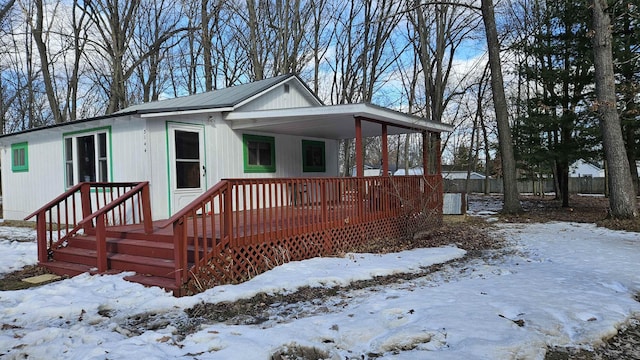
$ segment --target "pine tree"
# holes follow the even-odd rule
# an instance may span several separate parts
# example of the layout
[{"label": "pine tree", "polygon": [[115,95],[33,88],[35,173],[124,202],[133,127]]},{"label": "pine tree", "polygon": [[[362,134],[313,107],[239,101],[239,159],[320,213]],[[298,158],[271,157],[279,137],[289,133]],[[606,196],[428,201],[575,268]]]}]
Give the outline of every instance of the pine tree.
[{"label": "pine tree", "polygon": [[597,118],[588,111],[588,99],[593,82],[592,53],[588,30],[589,11],[581,1],[550,1],[541,5],[539,23],[534,25],[537,30],[527,43],[521,45],[520,49],[528,60],[522,63],[520,70],[530,83],[535,83],[535,90],[527,104],[526,115],[519,119],[517,132],[519,148],[518,157],[527,168],[540,172],[550,172],[554,174],[563,206],[569,207],[569,198],[568,189],[570,164],[580,158],[591,158],[598,142]]}]

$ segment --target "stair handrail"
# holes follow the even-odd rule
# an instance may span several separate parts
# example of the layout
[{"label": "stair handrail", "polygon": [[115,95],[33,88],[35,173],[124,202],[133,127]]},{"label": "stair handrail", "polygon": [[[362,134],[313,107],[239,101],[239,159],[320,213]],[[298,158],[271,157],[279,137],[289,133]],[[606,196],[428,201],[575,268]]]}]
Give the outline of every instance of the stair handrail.
[{"label": "stair handrail", "polygon": [[228,180],[224,179],[217,183],[217,184],[210,188],[168,219],[159,221],[156,225],[158,229],[162,229],[170,225],[175,223],[185,216],[193,211],[197,206],[211,197],[216,192],[218,192],[228,185]]},{"label": "stair handrail", "polygon": [[57,197],[40,208],[27,216],[22,220],[27,221],[38,214],[49,210],[67,198],[75,193],[80,190],[84,183],[78,183]]},{"label": "stair handrail", "polygon": [[[89,222],[101,214],[113,209],[134,194],[140,192],[141,187],[145,193],[143,201],[149,204],[148,182],[122,182],[116,183],[82,182],[73,186],[31,214],[23,219],[26,221],[36,216],[36,226],[38,250],[38,262],[43,263],[49,261],[49,251],[62,244],[68,239],[77,234],[80,229],[89,230]],[[102,185],[107,185],[111,187],[124,187],[133,186],[133,188],[92,214],[89,193],[92,187],[97,187]],[[145,225],[145,231],[152,229],[151,211],[149,206],[143,206],[143,213]],[[58,209],[56,214],[50,213],[55,208],[68,201],[72,204],[70,210],[66,205],[63,213]],[[52,222],[54,215],[57,215],[56,229],[58,237],[54,243]],[[79,191],[82,195],[78,206],[74,198]],[[79,208],[82,214],[80,221],[76,221],[76,212]],[[60,215],[64,215],[64,229],[62,225]],[[49,213],[49,221],[46,220]],[[46,228],[49,222],[49,230]]]},{"label": "stair handrail", "polygon": [[[134,187],[124,193],[120,196],[91,214],[85,217],[80,221],[78,222],[78,226],[81,227],[88,224],[100,215],[104,215],[108,212],[121,205],[127,200],[131,198],[138,193],[142,191],[144,192],[148,192],[149,181],[144,181],[144,182],[140,182]],[[142,217],[145,233],[149,234],[153,231],[153,227],[150,206],[143,206],[143,212]],[[149,204],[149,194],[143,195],[142,204]]]},{"label": "stair handrail", "polygon": [[83,218],[78,224],[77,229],[82,228],[88,225],[92,224],[93,220],[96,219],[96,258],[98,271],[103,272],[107,270],[106,230],[105,218],[106,214],[130,199],[136,194],[141,193],[142,199],[142,219],[145,233],[148,234],[152,233],[153,229],[152,219],[150,206],[149,183],[147,180],[139,183],[134,187],[124,193],[120,196],[93,213]]},{"label": "stair handrail", "polygon": [[[57,239],[54,244],[53,231],[51,225],[49,228],[49,238],[47,235],[47,213],[55,207],[66,201],[70,198],[73,198],[78,191],[82,191],[82,188],[87,186],[82,183],[78,183],[37,210],[25,217],[24,220],[27,221],[36,216],[36,237],[38,253],[38,261],[41,263],[48,261],[49,253],[49,249],[63,243],[69,237],[78,231],[68,230],[68,219],[65,217],[67,224],[64,235],[62,235],[60,223],[56,224],[56,230],[58,234]],[[75,216],[75,208],[74,211],[71,225],[76,229]],[[75,202],[72,202],[73,207],[75,207]]]},{"label": "stair handrail", "polygon": [[[214,255],[212,251],[205,251],[206,247],[203,248],[204,252],[202,257],[199,256],[199,251],[198,246],[194,241],[194,254],[197,254],[193,264],[190,268],[188,264],[186,219],[196,213],[198,209],[202,209],[204,204],[211,203],[211,213],[202,216],[213,216],[214,198],[217,196],[222,196],[227,190],[230,183],[227,179],[223,179],[192,201],[186,206],[169,218],[156,224],[158,229],[162,229],[169,226],[173,226],[175,282],[178,287],[184,286],[190,276],[195,276],[192,271],[192,268],[201,266]],[[221,234],[220,244],[218,248],[223,247],[230,242],[230,238],[232,235],[231,224],[226,222],[231,220],[231,216],[223,216],[231,211],[230,205],[231,205],[230,197],[224,198],[224,206],[220,209],[221,217],[225,223],[222,225],[226,231],[226,234]]]}]

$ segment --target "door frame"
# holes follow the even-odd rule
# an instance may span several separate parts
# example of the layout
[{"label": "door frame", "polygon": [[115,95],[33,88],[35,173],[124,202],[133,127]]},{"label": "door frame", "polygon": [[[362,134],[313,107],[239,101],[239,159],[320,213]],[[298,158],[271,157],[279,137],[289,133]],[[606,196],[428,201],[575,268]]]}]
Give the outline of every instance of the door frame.
[{"label": "door frame", "polygon": [[[202,124],[171,121],[167,121],[166,124],[167,182],[168,206],[168,215],[169,217],[180,209],[174,208],[176,203],[175,199],[176,195],[184,194],[186,196],[192,196],[194,200],[200,195],[205,192],[208,187],[207,185],[206,148],[206,133],[205,126]],[[196,132],[199,136],[199,167],[201,179],[200,188],[178,189],[177,186],[175,166],[176,161],[175,144],[175,130],[183,131]]]}]

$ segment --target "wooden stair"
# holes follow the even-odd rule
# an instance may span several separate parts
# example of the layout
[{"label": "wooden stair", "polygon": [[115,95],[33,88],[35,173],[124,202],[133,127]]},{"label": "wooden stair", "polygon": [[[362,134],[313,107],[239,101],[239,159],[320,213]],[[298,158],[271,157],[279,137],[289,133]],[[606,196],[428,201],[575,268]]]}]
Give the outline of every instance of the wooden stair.
[{"label": "wooden stair", "polygon": [[[146,235],[138,233],[122,232],[107,232],[106,244],[108,273],[117,273],[125,271],[134,271],[135,275],[125,276],[126,280],[140,283],[146,286],[159,286],[167,290],[177,291],[181,284],[176,284],[173,237],[169,235],[157,234]],[[74,276],[86,272],[97,274],[96,241],[95,236],[89,235],[78,235],[69,239],[66,247],[53,250],[51,261],[41,264],[53,272],[60,275]]]}]

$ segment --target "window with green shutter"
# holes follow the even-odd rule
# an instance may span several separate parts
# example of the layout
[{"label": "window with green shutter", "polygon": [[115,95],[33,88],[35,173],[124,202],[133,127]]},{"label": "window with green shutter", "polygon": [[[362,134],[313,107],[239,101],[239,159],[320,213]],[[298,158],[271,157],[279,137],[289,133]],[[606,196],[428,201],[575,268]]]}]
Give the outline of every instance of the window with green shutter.
[{"label": "window with green shutter", "polygon": [[27,141],[22,143],[11,144],[11,156],[12,172],[27,172],[29,168],[28,165],[28,145]]},{"label": "window with green shutter", "polygon": [[244,173],[272,173],[276,171],[275,148],[275,139],[274,137],[243,134]]}]

